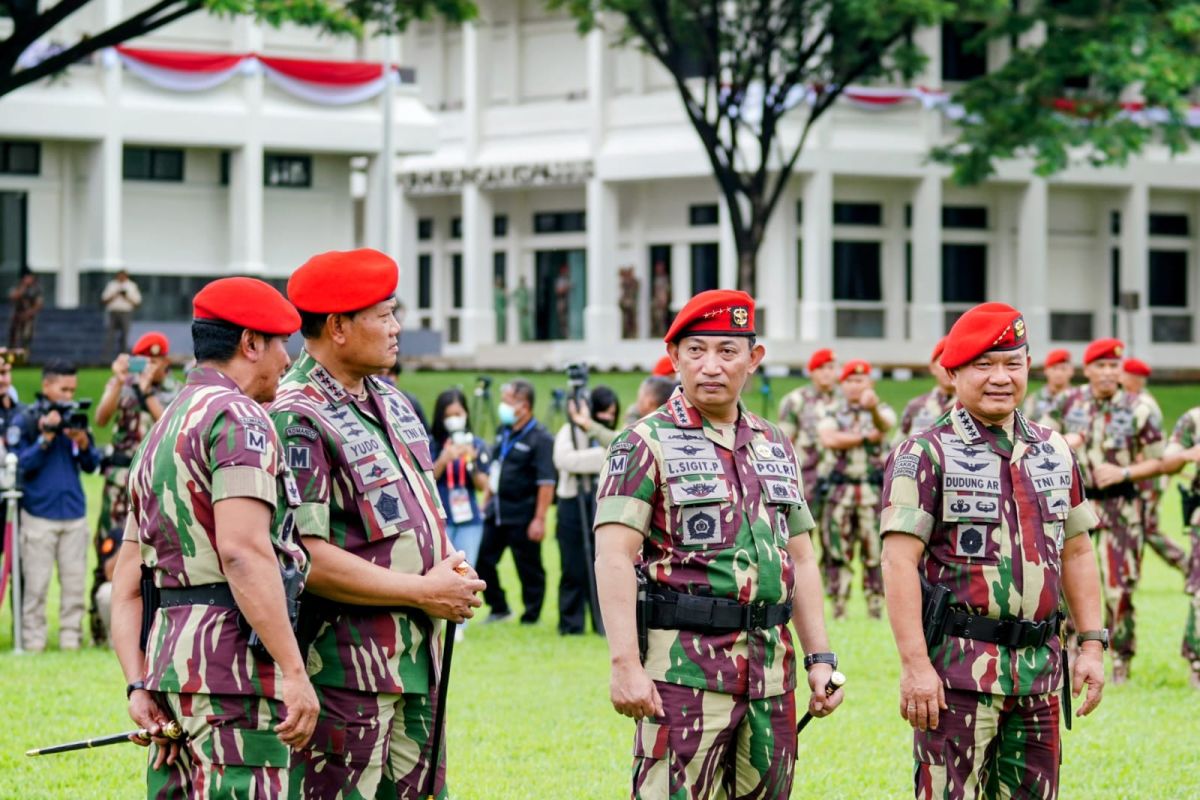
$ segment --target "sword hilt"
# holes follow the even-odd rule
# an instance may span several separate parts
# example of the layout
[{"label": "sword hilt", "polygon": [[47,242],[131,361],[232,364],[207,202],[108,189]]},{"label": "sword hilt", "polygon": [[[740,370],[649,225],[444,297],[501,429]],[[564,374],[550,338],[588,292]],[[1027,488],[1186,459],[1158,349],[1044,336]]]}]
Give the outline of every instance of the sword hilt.
[{"label": "sword hilt", "polygon": [[[834,670],[831,674],[828,682],[825,688],[825,693],[826,697],[830,697],[846,684],[846,676],[839,671]],[[813,718],[812,712],[805,712],[797,726],[797,735],[803,730]]]}]

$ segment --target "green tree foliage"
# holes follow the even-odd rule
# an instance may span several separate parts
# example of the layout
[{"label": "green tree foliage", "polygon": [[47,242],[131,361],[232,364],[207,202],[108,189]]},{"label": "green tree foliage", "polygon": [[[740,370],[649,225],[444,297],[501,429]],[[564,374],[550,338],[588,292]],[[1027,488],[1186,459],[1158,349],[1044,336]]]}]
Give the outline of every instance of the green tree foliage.
[{"label": "green tree foliage", "polygon": [[32,82],[59,73],[71,64],[104,48],[114,46],[148,33],[183,17],[203,10],[221,16],[250,15],[275,27],[288,22],[335,34],[362,35],[367,32],[403,31],[409,23],[441,15],[452,21],[461,21],[475,16],[475,5],[469,0],[153,0],[141,10],[110,26],[84,35],[77,41],[68,43],[49,57],[27,67],[18,64],[21,55],[32,45],[46,38],[52,38],[55,27],[88,6],[94,0],[60,0],[52,4],[31,0],[0,0],[0,17],[10,17],[11,26],[7,37],[0,41],[0,97]]}]

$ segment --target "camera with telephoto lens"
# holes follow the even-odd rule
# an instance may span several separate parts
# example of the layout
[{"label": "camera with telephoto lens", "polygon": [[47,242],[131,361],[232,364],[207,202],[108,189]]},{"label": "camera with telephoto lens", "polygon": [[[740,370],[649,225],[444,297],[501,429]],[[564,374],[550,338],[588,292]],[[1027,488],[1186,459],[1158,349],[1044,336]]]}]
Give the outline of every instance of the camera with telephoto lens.
[{"label": "camera with telephoto lens", "polygon": [[479,375],[476,379],[476,385],[474,391],[474,396],[487,399],[490,395],[490,388],[493,382],[493,378],[488,375]]},{"label": "camera with telephoto lens", "polygon": [[36,414],[38,419],[52,412],[58,412],[61,421],[55,426],[39,426],[42,433],[60,433],[65,429],[85,431],[89,430],[89,416],[87,412],[91,407],[92,399],[82,399],[74,401],[58,403],[50,401],[44,398],[39,398],[36,408]]},{"label": "camera with telephoto lens", "polygon": [[565,370],[570,397],[577,405],[581,402],[586,402],[585,392],[588,382],[588,366],[584,363],[574,363],[567,366]]}]

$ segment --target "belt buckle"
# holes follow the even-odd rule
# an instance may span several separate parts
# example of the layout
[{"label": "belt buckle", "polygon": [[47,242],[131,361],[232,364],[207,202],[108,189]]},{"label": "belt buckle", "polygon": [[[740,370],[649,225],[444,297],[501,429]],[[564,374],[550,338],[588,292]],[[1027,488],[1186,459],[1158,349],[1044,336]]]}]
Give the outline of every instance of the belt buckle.
[{"label": "belt buckle", "polygon": [[997,625],[996,632],[996,636],[1000,643],[1010,647],[1017,647],[1021,645],[1022,635],[1022,627],[1019,621],[1007,620],[1000,620]]},{"label": "belt buckle", "polygon": [[764,602],[755,602],[746,605],[746,630],[753,630],[766,628],[767,607]]}]

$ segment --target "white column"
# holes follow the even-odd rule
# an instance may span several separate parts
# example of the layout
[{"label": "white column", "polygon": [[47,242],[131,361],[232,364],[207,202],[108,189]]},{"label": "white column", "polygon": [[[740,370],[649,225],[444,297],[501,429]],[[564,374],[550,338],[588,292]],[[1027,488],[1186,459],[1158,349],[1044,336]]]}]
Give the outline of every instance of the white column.
[{"label": "white column", "polygon": [[1145,182],[1140,181],[1130,186],[1126,194],[1122,209],[1121,230],[1121,260],[1120,287],[1122,292],[1133,292],[1137,294],[1139,309],[1135,312],[1119,311],[1121,321],[1119,328],[1129,350],[1135,351],[1139,348],[1147,348],[1150,344],[1150,315],[1148,307],[1148,241],[1149,189]]},{"label": "white column", "polygon": [[768,310],[765,333],[766,338],[788,341],[795,340],[797,333],[796,315],[798,291],[796,261],[797,237],[795,209],[796,203],[794,184],[790,182],[785,188],[769,222],[757,260],[756,299],[760,307]]},{"label": "white column", "polygon": [[397,261],[399,265],[399,281],[397,291],[398,299],[404,304],[406,311],[406,327],[416,327],[418,297],[417,212],[413,200],[401,191],[398,195],[396,221],[398,248]]},{"label": "white column", "polygon": [[485,344],[495,344],[496,323],[494,305],[494,285],[492,265],[493,234],[492,227],[493,208],[490,195],[473,183],[464,185],[462,192],[462,212],[464,303],[460,316],[461,320],[462,344],[469,349]]},{"label": "white column", "polygon": [[618,223],[618,200],[616,187],[598,178],[591,178],[587,184],[587,225],[586,242],[587,302],[584,321],[584,338],[591,345],[615,343],[620,336],[620,316],[616,298],[618,279],[615,259]]},{"label": "white column", "polygon": [[1020,194],[1017,224],[1017,253],[1015,275],[1015,306],[1022,312],[1028,333],[1030,350],[1035,354],[1044,354],[1050,341],[1050,322],[1047,292],[1048,228],[1048,190],[1045,178],[1033,177]]},{"label": "white column", "polygon": [[463,132],[465,144],[465,159],[468,165],[473,166],[480,147],[483,131],[483,112],[487,105],[489,92],[486,69],[488,61],[490,29],[481,32],[477,23],[468,22],[463,25]]},{"label": "white column", "polygon": [[[260,73],[245,76],[241,79],[245,116],[243,145],[230,151],[229,178],[229,200],[230,262],[227,269],[231,272],[259,273],[265,271],[264,244],[264,160],[262,127],[260,113],[263,104],[264,76]],[[262,49],[263,38],[261,27],[244,18],[238,20],[235,32],[237,42],[249,52],[256,52]]]},{"label": "white column", "polygon": [[889,210],[885,215],[884,239],[881,250],[882,262],[882,285],[885,315],[884,324],[884,336],[891,342],[903,342],[906,338],[905,251],[906,230],[904,216],[901,210],[908,199],[907,194],[901,187],[893,187],[888,190]]},{"label": "white column", "polygon": [[[122,211],[123,143],[118,135],[110,133],[90,147],[88,163],[86,214],[87,234],[83,266],[88,269],[114,272],[124,266],[121,252],[122,232]],[[60,304],[71,306],[78,302],[78,281],[70,291],[74,293],[76,300],[72,303],[60,287],[58,299]]]},{"label": "white column", "polygon": [[693,297],[691,273],[691,243],[677,243],[672,246],[671,255],[671,295],[669,307],[673,312],[677,312]]},{"label": "white column", "polygon": [[719,242],[718,248],[719,258],[718,284],[720,288],[731,289],[738,288],[738,256],[729,207],[723,195],[718,202]]},{"label": "white column", "polygon": [[586,53],[588,92],[589,136],[592,157],[596,158],[604,143],[607,125],[607,104],[611,93],[612,79],[612,58],[601,18],[599,26],[586,35]]},{"label": "white column", "polygon": [[59,219],[60,265],[58,276],[55,304],[60,308],[77,307],[79,303],[79,244],[77,234],[78,227],[75,217],[75,193],[76,189],[75,158],[76,146],[71,143],[62,143],[58,148],[60,176],[60,191],[58,199]]},{"label": "white column", "polygon": [[821,169],[808,175],[803,191],[803,299],[801,305],[800,338],[805,341],[830,342],[834,336],[832,292],[832,231],[833,177],[830,171]]},{"label": "white column", "polygon": [[914,343],[931,347],[945,333],[941,289],[941,228],[942,178],[937,175],[926,175],[917,183],[912,200],[912,272],[911,337]]}]

